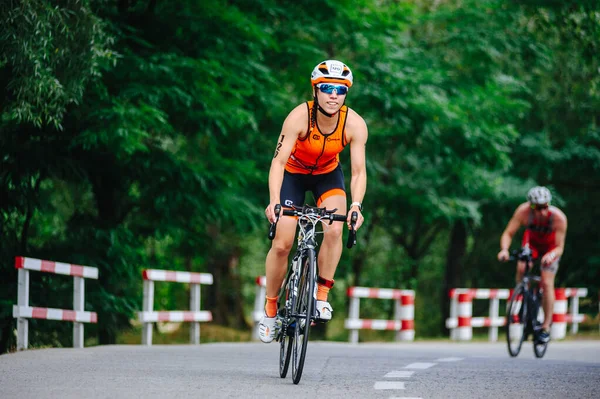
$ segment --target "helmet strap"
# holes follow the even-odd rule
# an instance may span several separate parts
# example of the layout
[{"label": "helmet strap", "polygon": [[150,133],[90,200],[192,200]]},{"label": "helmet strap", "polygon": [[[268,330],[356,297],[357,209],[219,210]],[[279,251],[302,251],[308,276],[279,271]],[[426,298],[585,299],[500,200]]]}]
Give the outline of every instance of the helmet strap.
[{"label": "helmet strap", "polygon": [[[314,103],[316,104],[318,111],[329,118],[331,118],[336,115],[339,111],[335,113],[331,114],[326,111],[320,106],[316,93],[314,93]],[[345,104],[345,99],[344,102]]]},{"label": "helmet strap", "polygon": [[318,104],[317,104],[319,112],[320,112],[324,115],[330,118],[332,118],[338,112],[331,114],[327,112]]}]

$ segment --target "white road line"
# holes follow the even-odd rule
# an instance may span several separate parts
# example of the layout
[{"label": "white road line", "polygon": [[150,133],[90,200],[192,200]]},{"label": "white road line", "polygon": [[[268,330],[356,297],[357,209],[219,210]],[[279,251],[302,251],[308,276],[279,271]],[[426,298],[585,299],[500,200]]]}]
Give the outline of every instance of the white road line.
[{"label": "white road line", "polygon": [[392,371],[388,373],[383,377],[387,378],[410,378],[414,373],[414,371],[402,370],[400,371]]},{"label": "white road line", "polygon": [[420,397],[389,397],[391,398],[387,398],[390,399],[423,399]]},{"label": "white road line", "polygon": [[374,389],[379,390],[401,390],[405,389],[404,382],[388,381],[379,381],[374,383]]},{"label": "white road line", "polygon": [[435,363],[428,363],[422,362],[424,363],[413,363],[408,365],[403,368],[407,369],[427,369],[437,364]]},{"label": "white road line", "polygon": [[435,360],[438,362],[451,362],[464,360],[464,358],[454,357],[450,357],[446,358],[442,358]]}]

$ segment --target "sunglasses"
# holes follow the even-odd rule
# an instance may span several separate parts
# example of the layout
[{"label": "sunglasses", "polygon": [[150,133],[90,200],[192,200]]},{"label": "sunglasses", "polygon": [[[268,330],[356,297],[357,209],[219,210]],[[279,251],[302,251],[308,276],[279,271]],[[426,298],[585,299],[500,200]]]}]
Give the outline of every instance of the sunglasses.
[{"label": "sunglasses", "polygon": [[532,204],[531,205],[531,209],[536,210],[541,210],[548,209],[549,205],[549,204],[538,205]]},{"label": "sunglasses", "polygon": [[344,85],[340,85],[327,83],[319,83],[321,84],[317,84],[317,86],[322,93],[328,94],[332,94],[334,90],[336,91],[337,95],[346,95],[348,91],[348,87]]}]

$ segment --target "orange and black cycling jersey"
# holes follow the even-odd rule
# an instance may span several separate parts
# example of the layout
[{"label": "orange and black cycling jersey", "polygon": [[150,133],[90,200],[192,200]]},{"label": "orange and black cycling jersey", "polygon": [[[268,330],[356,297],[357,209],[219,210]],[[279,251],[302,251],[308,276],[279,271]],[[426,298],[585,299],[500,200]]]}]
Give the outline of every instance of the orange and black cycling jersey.
[{"label": "orange and black cycling jersey", "polygon": [[289,173],[310,174],[322,174],[331,172],[336,168],[339,163],[339,153],[343,150],[347,143],[345,131],[348,109],[345,105],[340,108],[338,121],[336,127],[333,132],[327,133],[323,133],[316,124],[315,128],[311,128],[310,119],[315,104],[312,100],[307,103],[309,118],[307,132],[304,137],[299,137],[296,142],[293,150],[286,164],[285,168]]}]

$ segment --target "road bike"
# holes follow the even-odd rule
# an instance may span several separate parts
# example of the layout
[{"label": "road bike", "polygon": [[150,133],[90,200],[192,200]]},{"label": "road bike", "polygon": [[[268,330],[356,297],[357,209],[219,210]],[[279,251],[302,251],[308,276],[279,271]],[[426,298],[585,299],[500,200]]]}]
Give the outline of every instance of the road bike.
[{"label": "road bike", "polygon": [[513,250],[509,260],[512,261],[525,261],[525,270],[522,279],[515,287],[507,304],[506,326],[506,334],[509,354],[515,358],[520,352],[523,342],[528,340],[528,336],[532,336],[534,353],[537,358],[542,358],[546,352],[548,343],[539,341],[537,335],[541,328],[543,315],[540,311],[540,307],[542,303],[543,291],[540,285],[541,278],[531,274],[531,269],[533,265],[533,260],[531,250],[525,247],[520,250]]},{"label": "road bike", "polygon": [[[324,230],[334,222],[346,222],[348,216],[335,213],[337,209],[330,210],[305,205],[301,207],[295,207],[283,210],[283,215],[297,217],[298,223],[297,248],[279,293],[277,322],[280,326],[276,338],[280,345],[280,351],[279,370],[281,378],[285,378],[288,371],[290,360],[292,360],[292,378],[294,384],[298,384],[302,376],[311,325],[318,321],[316,316],[317,268],[317,234],[323,234],[317,230],[318,223],[322,223]],[[357,211],[351,214],[351,225],[346,246],[350,248],[356,244],[356,235],[355,226],[358,215]],[[275,236],[277,224],[281,209],[280,204],[275,207],[276,220],[271,226],[268,237],[272,240]]]}]

